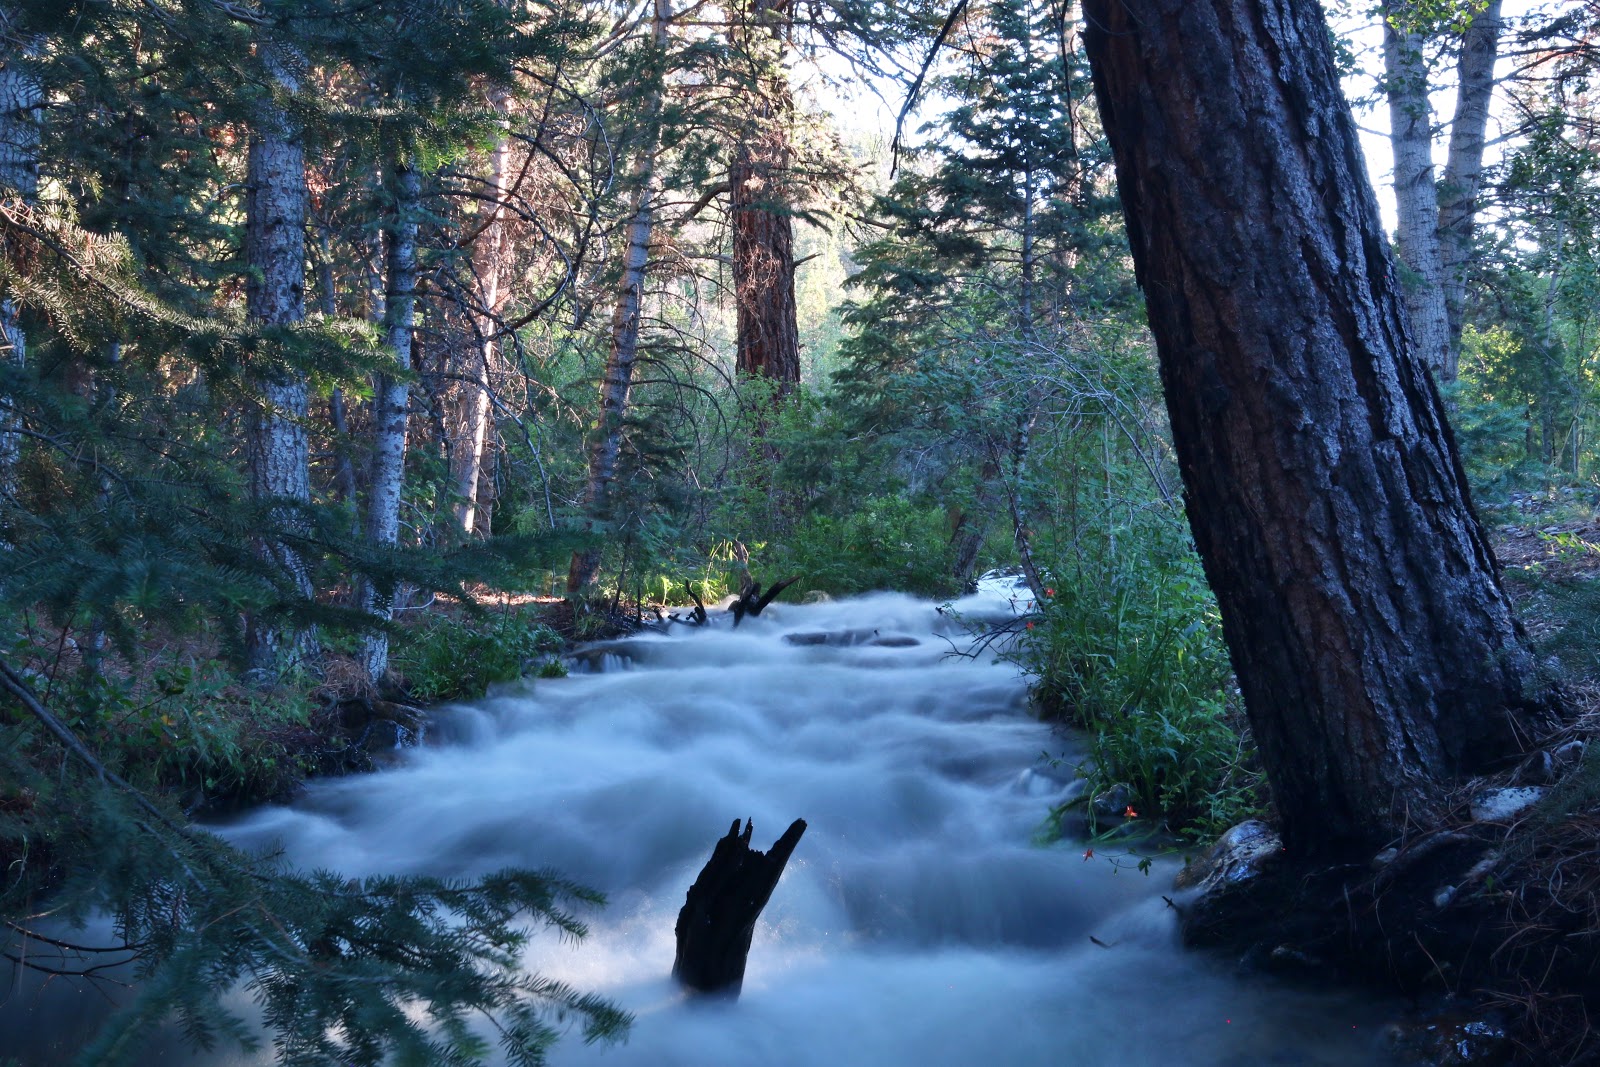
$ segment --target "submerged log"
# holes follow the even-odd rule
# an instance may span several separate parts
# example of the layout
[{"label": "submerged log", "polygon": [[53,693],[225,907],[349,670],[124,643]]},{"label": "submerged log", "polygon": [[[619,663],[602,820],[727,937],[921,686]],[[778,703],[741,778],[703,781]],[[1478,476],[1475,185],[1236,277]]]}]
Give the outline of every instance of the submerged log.
[{"label": "submerged log", "polygon": [[749,847],[753,826],[747,819],[741,834],[739,819],[735,819],[728,834],[717,842],[710,859],[689,890],[675,927],[677,949],[672,976],[692,991],[737,997],[741,989],[754,928],[806,826],[804,819],[796,819],[766,854]]}]

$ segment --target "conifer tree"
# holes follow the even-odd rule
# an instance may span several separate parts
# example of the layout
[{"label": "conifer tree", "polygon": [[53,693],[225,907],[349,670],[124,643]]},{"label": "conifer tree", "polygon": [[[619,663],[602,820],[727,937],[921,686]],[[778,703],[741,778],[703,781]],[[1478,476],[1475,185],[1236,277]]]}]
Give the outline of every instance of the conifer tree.
[{"label": "conifer tree", "polygon": [[[25,206],[32,203],[37,193],[40,107],[44,96],[35,64],[42,40],[9,4],[0,6],[0,195],[9,203]],[[0,504],[16,498],[17,466],[21,451],[22,413],[16,406],[13,391],[0,381]],[[17,375],[26,366],[27,339],[19,303],[10,291],[0,291],[0,359]],[[6,539],[0,535],[0,548]]]}]

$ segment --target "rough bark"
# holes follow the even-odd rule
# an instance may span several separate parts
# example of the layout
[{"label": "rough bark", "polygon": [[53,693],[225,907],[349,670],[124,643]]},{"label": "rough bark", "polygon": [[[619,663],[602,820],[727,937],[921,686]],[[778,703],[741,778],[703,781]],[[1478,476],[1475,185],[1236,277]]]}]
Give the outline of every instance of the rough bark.
[{"label": "rough bark", "polygon": [[[395,213],[387,236],[384,337],[393,355],[393,371],[376,377],[373,402],[373,451],[365,533],[370,544],[390,547],[397,543],[404,476],[409,402],[409,376],[415,313],[417,275],[418,207],[421,195],[421,176],[406,164],[398,164],[394,175]],[[393,616],[394,586],[362,578],[361,609],[384,623]],[[378,681],[388,669],[388,634],[380,630],[364,638],[363,659],[369,677]]]},{"label": "rough bark", "polygon": [[[15,198],[30,204],[37,195],[39,159],[39,120],[43,97],[42,88],[30,63],[39,42],[32,38],[16,39],[11,32],[14,15],[6,6],[0,11],[0,52],[0,197]],[[21,449],[21,417],[8,391],[0,391],[0,501],[13,498],[17,490],[16,478]],[[21,319],[21,308],[9,294],[0,294],[0,357],[21,369],[26,363],[27,339]]]},{"label": "rough bark", "polygon": [[[471,317],[477,336],[471,350],[472,361],[463,371],[458,389],[460,408],[459,428],[452,441],[450,460],[453,487],[457,500],[455,517],[463,532],[470,535],[484,527],[478,493],[492,424],[491,370],[498,362],[500,313],[504,304],[503,282],[509,245],[508,222],[505,201],[511,162],[510,137],[503,132],[492,151],[487,193],[493,200],[490,212],[474,242],[472,261],[479,288],[479,306]],[[491,92],[491,106],[504,117],[510,96],[503,88]]]},{"label": "rough bark", "polygon": [[1449,335],[1439,234],[1439,206],[1432,156],[1432,114],[1426,65],[1423,50],[1425,36],[1411,25],[1415,17],[1409,0],[1387,0],[1383,7],[1384,23],[1385,88],[1390,112],[1390,139],[1394,160],[1393,182],[1398,226],[1396,235],[1399,257],[1407,268],[1403,288],[1415,354],[1445,381],[1451,380]]},{"label": "rough bark", "polygon": [[[264,95],[258,105],[248,150],[245,253],[250,272],[246,286],[247,314],[260,327],[288,327],[304,321],[307,201],[302,134],[290,112],[274,96]],[[253,414],[247,435],[251,498],[272,507],[272,527],[291,532],[304,525],[296,509],[310,502],[307,381],[293,370],[278,370],[263,383],[261,408]],[[276,619],[254,616],[247,620],[246,659],[250,671],[269,672],[302,663],[314,648],[314,636],[288,628]],[[308,562],[290,542],[270,535],[259,540],[255,551],[282,575],[298,597],[309,600],[314,594]],[[273,94],[294,94],[300,90],[299,57],[280,42],[262,41],[258,49]]]},{"label": "rough bark", "polygon": [[[660,146],[660,128],[665,92],[664,83],[659,79],[652,81],[643,102],[641,125],[649,142],[637,159],[632,177],[635,189],[624,264],[611,326],[611,343],[601,388],[601,410],[589,451],[589,467],[583,506],[592,531],[609,518],[635,364],[637,358],[650,247],[661,190],[656,168]],[[602,550],[597,546],[575,551],[569,569],[567,593],[576,594],[592,584],[598,571]],[[654,0],[653,37],[658,53],[665,54],[672,15],[671,0]]]},{"label": "rough bark", "polygon": [[689,890],[675,926],[677,949],[672,973],[674,978],[695,992],[739,996],[755,924],[770,897],[806,827],[804,820],[795,820],[767,854],[749,848],[753,827],[747,820],[741,834],[739,820],[735,819],[728,834],[716,843],[713,854]]},{"label": "rough bark", "polygon": [[1448,782],[1519,752],[1543,705],[1531,659],[1477,518],[1437,391],[1408,343],[1401,292],[1332,57],[1327,26],[1316,0],[1087,0],[1085,40],[1105,128],[1111,141],[1138,280],[1145,294],[1195,540],[1221,608],[1225,637],[1291,850],[1329,849],[1387,839],[1412,818],[1436,813]]},{"label": "rough bark", "polygon": [[[357,493],[356,476],[350,454],[350,435],[346,403],[342,388],[336,386],[330,392],[328,407],[328,418],[333,430],[333,449],[334,483],[339,499],[353,509],[356,505]],[[316,262],[319,311],[325,319],[331,321],[339,315],[329,235],[327,227],[319,227]]]},{"label": "rough bark", "polygon": [[758,76],[746,92],[751,107],[746,135],[737,146],[729,177],[737,322],[736,371],[748,375],[763,375],[775,382],[781,395],[789,393],[800,379],[792,216],[787,192],[791,150],[787,136],[792,104],[780,58],[793,13],[789,0],[750,0],[744,5],[742,34]]},{"label": "rough bark", "polygon": [[1474,17],[1462,37],[1458,62],[1458,92],[1443,180],[1439,190],[1438,229],[1449,343],[1445,380],[1453,380],[1457,373],[1465,301],[1467,268],[1471,256],[1486,134],[1502,25],[1500,0],[1490,0]]}]

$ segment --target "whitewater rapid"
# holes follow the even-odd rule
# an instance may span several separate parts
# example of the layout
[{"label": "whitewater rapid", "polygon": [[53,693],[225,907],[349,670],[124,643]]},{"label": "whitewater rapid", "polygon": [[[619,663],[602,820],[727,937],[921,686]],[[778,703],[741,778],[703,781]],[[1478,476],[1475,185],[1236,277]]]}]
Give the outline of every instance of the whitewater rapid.
[{"label": "whitewater rapid", "polygon": [[[581,945],[540,937],[528,955],[528,968],[611,998],[637,1017],[626,1044],[587,1047],[574,1035],[554,1049],[555,1065],[827,1067],[954,1067],[1050,1064],[1211,1065],[1377,1063],[1386,1007],[1348,994],[1294,990],[1178,948],[1173,914],[1164,900],[1180,857],[1157,857],[1147,876],[1116,846],[1037,842],[1050,805],[1070,787],[1081,749],[1029,715],[1026,678],[992,651],[973,654],[968,625],[1007,616],[1012,606],[993,594],[947,606],[883,593],[829,604],[775,606],[737,629],[721,624],[611,644],[583,659],[603,670],[507,685],[483,701],[439,708],[427,742],[381,773],[313,783],[294,804],[261,809],[218,829],[244,849],[282,849],[297,866],[335,868],[353,877],[382,872],[465,876],[512,866],[550,867],[609,896]],[[736,1003],[695,1002],[672,985],[673,925],[688,886],[734,818],[754,820],[754,846],[765,849],[797,817],[809,826],[756,931],[742,996]],[[162,1051],[161,1064],[238,1065],[271,1062],[234,1053],[189,1056]]]}]

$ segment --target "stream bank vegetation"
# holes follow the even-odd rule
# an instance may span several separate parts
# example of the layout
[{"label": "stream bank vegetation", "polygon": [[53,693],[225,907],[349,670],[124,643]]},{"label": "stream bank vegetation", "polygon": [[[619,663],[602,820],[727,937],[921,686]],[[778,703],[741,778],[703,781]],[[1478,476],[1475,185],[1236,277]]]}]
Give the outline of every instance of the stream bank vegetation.
[{"label": "stream bank vegetation", "polygon": [[[1007,652],[1034,675],[1041,712],[1089,734],[1088,796],[1125,795],[1124,817],[1199,841],[1253,816],[1277,825],[1289,857],[1188,922],[1191,936],[1314,978],[1343,973],[1497,1007],[1515,1053],[1533,1064],[1595,1059],[1575,1022],[1600,1005],[1586,940],[1597,924],[1593,725],[1600,626],[1595,298],[1600,161],[1592,144],[1590,6],[1502,20],[1499,3],[1381,4],[1386,55],[1322,54],[1321,11],[1304,0],[1185,1],[1213,56],[1256,49],[1238,12],[1283,11],[1306,105],[1329,131],[1348,122],[1333,72],[1370,69],[1402,119],[1430,106],[1415,81],[1479,83],[1484,49],[1514,49],[1522,65],[1489,86],[1506,127],[1489,157],[1471,93],[1451,123],[1450,170],[1403,204],[1402,269],[1390,263],[1353,142],[1248,185],[1278,153],[1187,115],[1130,117],[1162,35],[1086,44],[1076,5],[1027,0],[943,4],[264,0],[246,3],[0,0],[0,722],[0,899],[13,960],[92,977],[105,957],[74,948],[73,921],[102,913],[143,981],[84,1062],[116,1063],[146,1026],[177,1017],[198,1042],[244,1037],[212,991],[253,982],[282,1062],[483,1062],[493,1042],[534,1063],[568,1019],[589,1037],[616,1037],[626,1021],[612,1006],[522,971],[527,922],[577,937],[592,895],[550,873],[509,872],[470,884],[305,874],[234,853],[188,819],[289,793],[303,776],[367,768],[423,725],[417,706],[559,667],[560,641],[602,636],[667,604],[737,597],[752,578],[797,577],[786,598],[892,589],[953,598],[988,568],[1012,568],[1029,591]],[[930,55],[924,104],[893,145],[829,119],[821,52],[904,92]],[[1168,123],[1190,130],[1229,173],[1187,173],[1140,135]],[[1496,786],[1537,791],[1514,816],[1471,819],[1474,798]],[[1275,194],[1294,207],[1301,235],[1258,209]],[[1433,136],[1433,122],[1395,121],[1396,141]],[[1265,270],[1253,309],[1231,295]]]}]

